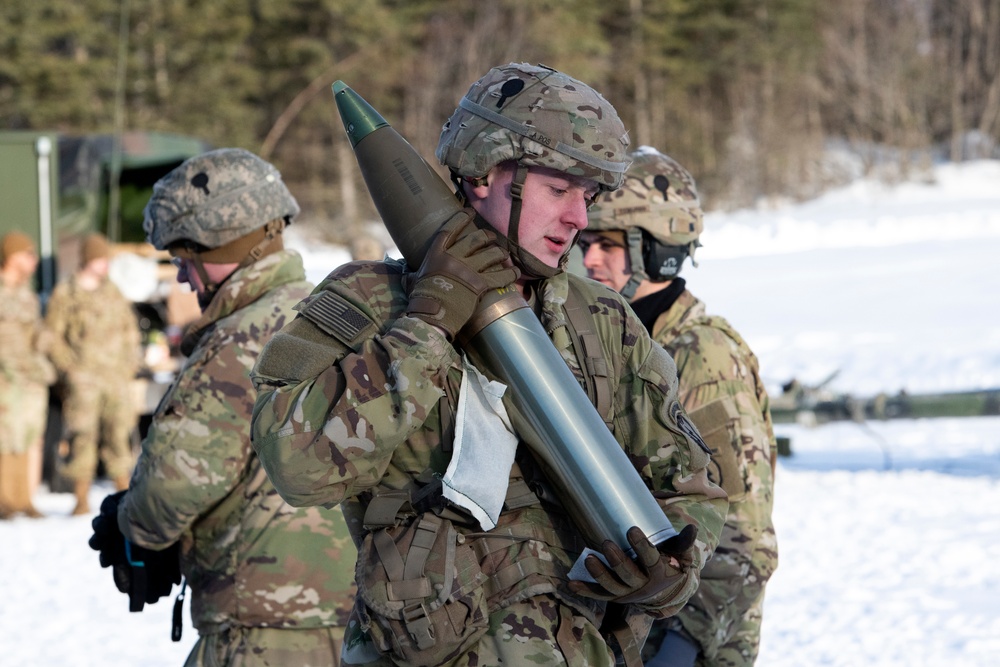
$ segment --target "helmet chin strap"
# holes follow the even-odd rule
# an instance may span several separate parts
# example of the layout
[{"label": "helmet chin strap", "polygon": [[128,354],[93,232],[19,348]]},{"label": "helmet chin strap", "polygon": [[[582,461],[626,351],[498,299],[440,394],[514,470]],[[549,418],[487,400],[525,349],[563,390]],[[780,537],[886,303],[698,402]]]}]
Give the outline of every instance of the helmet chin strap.
[{"label": "helmet chin strap", "polygon": [[202,292],[198,294],[199,305],[204,309],[211,301],[224,280],[217,283],[209,278],[207,271],[205,268],[203,260],[200,254],[195,254],[191,259],[198,274],[203,287]]},{"label": "helmet chin strap", "polygon": [[[279,218],[269,222],[262,228],[220,247],[202,252],[184,249],[173,250],[173,254],[191,261],[195,268],[203,288],[197,297],[202,310],[210,304],[219,289],[236,271],[257,261],[264,256],[283,249],[282,232],[288,220]],[[215,281],[210,278],[205,267],[206,259],[209,263],[218,264],[237,263],[233,270],[220,280]]]},{"label": "helmet chin strap", "polygon": [[[509,218],[508,231],[506,235],[497,234],[497,243],[509,252],[514,263],[521,272],[522,276],[529,280],[539,280],[551,278],[564,269],[569,255],[569,248],[561,259],[558,267],[548,266],[517,243],[521,210],[523,202],[523,188],[529,168],[519,163],[511,184],[512,203]],[[485,177],[476,178],[460,177],[453,170],[452,179],[456,186],[456,195],[466,206],[470,203],[462,185],[465,181],[477,186],[487,183]],[[497,229],[478,213],[473,221],[479,228],[493,232]]]},{"label": "helmet chin strap", "polygon": [[520,215],[523,203],[523,189],[529,169],[518,161],[517,167],[510,186],[511,202],[507,235],[513,246],[511,253],[514,260],[518,265],[523,264],[525,252],[518,243]]},{"label": "helmet chin strap", "polygon": [[529,171],[529,167],[518,162],[516,171],[511,183],[511,207],[509,217],[508,232],[504,243],[509,251],[514,262],[521,271],[523,276],[530,280],[539,280],[553,277],[563,269],[568,258],[570,244],[566,252],[560,259],[559,267],[551,267],[540,260],[522,247],[519,243],[519,226],[523,202],[523,189]]},{"label": "helmet chin strap", "polygon": [[625,240],[631,272],[629,279],[619,292],[627,300],[631,300],[640,284],[648,278],[643,257],[643,238],[641,229],[637,227],[629,227],[625,232]]}]

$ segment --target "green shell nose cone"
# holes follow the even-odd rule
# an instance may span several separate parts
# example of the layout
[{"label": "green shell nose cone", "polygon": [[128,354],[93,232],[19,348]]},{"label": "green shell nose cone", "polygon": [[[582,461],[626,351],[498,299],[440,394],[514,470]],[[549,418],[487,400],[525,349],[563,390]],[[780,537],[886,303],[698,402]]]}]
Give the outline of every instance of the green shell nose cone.
[{"label": "green shell nose cone", "polygon": [[342,119],[345,129],[353,147],[357,145],[362,139],[375,130],[390,124],[366,101],[352,89],[339,79],[332,84],[333,95]]}]

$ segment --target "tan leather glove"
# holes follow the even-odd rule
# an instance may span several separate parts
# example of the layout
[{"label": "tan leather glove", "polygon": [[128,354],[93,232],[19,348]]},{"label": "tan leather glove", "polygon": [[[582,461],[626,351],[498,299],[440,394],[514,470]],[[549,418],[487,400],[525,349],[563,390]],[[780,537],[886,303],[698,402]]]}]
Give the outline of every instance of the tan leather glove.
[{"label": "tan leather glove", "polygon": [[520,274],[511,264],[508,252],[494,243],[496,236],[493,232],[476,228],[470,215],[457,216],[445,224],[435,237],[430,248],[412,282],[406,314],[423,320],[443,330],[452,340],[473,315],[481,296],[489,290],[505,287],[516,281]]},{"label": "tan leather glove", "polygon": [[582,596],[624,604],[637,604],[645,606],[657,606],[670,603],[672,598],[687,584],[693,559],[692,552],[697,534],[697,527],[689,524],[677,535],[660,544],[658,548],[652,544],[638,527],[631,527],[625,535],[636,553],[636,560],[629,558],[618,545],[607,539],[602,546],[601,551],[607,561],[607,565],[594,555],[587,556],[585,566],[597,583],[577,581],[568,582],[572,591]]}]

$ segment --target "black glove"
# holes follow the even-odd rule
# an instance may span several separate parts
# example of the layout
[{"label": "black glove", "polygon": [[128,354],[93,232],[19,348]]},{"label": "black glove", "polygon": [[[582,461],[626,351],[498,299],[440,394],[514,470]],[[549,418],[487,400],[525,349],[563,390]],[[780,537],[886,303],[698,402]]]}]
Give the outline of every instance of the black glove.
[{"label": "black glove", "polygon": [[94,534],[89,541],[89,546],[100,553],[99,560],[102,567],[111,567],[114,581],[118,590],[128,595],[130,612],[142,611],[144,604],[153,604],[161,597],[169,595],[173,584],[179,584],[181,579],[178,542],[161,551],[153,551],[128,542],[120,532],[117,520],[118,506],[127,491],[121,491],[105,498],[101,505],[99,514],[92,521]]},{"label": "black glove", "polygon": [[697,527],[688,525],[677,535],[655,547],[638,527],[631,527],[625,535],[636,553],[636,559],[632,560],[612,540],[605,540],[601,550],[609,565],[592,555],[585,558],[585,566],[597,583],[574,581],[569,583],[570,590],[580,595],[601,600],[612,600],[621,604],[636,604],[654,606],[667,604],[686,584],[692,562],[692,550],[697,534]]},{"label": "black glove", "polygon": [[407,315],[419,318],[445,331],[452,340],[476,311],[480,297],[489,290],[501,288],[514,283],[521,273],[509,262],[509,253],[495,243],[496,236],[493,232],[476,228],[471,216],[464,213],[450,219],[436,235],[414,278],[413,286],[410,291]]},{"label": "black glove", "polygon": [[108,496],[102,501],[98,515],[91,521],[94,532],[88,543],[91,548],[99,552],[100,564],[102,568],[112,567],[127,563],[124,548],[124,538],[118,527],[117,518],[117,508],[127,491],[121,491]]}]

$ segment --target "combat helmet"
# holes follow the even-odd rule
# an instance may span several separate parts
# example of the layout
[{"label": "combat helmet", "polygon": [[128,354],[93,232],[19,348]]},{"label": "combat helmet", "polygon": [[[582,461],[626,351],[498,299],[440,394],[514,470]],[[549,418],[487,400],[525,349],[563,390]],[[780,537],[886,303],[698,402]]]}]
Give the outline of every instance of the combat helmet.
[{"label": "combat helmet", "polygon": [[694,265],[694,251],[701,245],[699,239],[703,229],[703,214],[694,179],[691,174],[672,158],[648,146],[643,146],[628,155],[632,160],[622,188],[601,198],[588,211],[588,231],[622,231],[631,265],[632,277],[620,293],[630,299],[640,281],[662,282],[677,277],[685,258],[690,256]]},{"label": "combat helmet", "polygon": [[207,291],[212,292],[219,286],[210,284],[202,263],[237,263],[242,267],[282,248],[281,231],[301,209],[283,182],[277,169],[265,160],[243,149],[223,148],[188,159],[157,182],[144,212],[144,228],[148,241],[159,250],[168,250],[172,255],[193,260]]},{"label": "combat helmet", "polygon": [[511,63],[493,69],[472,85],[442,129],[436,153],[438,160],[449,168],[462,196],[461,179],[480,183],[493,168],[502,162],[514,160],[518,167],[513,180],[511,216],[506,242],[515,258],[531,274],[549,275],[556,272],[516,245],[521,203],[520,192],[530,166],[545,167],[597,182],[601,191],[612,191],[621,186],[627,166],[628,135],[614,107],[591,87],[565,74],[541,65]]}]

